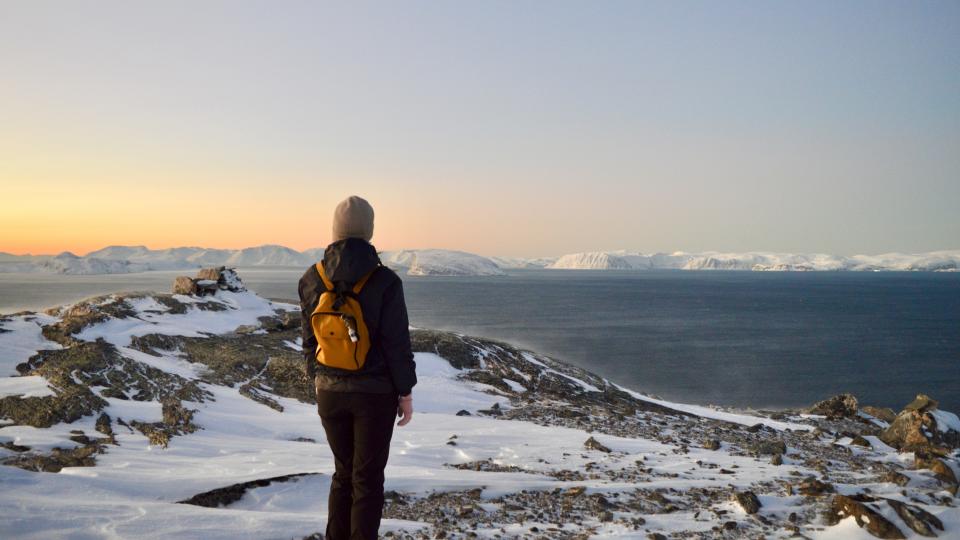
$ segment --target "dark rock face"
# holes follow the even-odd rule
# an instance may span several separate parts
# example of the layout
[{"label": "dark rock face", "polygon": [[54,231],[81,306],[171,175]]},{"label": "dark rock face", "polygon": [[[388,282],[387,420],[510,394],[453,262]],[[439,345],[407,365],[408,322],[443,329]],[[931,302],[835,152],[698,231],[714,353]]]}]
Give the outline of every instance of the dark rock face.
[{"label": "dark rock face", "polygon": [[93,442],[75,448],[69,449],[54,448],[49,454],[26,453],[8,458],[1,463],[36,472],[59,472],[66,467],[91,467],[95,465],[95,455],[103,452],[102,445],[98,442]]},{"label": "dark rock face", "polygon": [[734,491],[731,498],[742,507],[747,514],[756,514],[762,506],[756,495],[751,491]]},{"label": "dark rock face", "polygon": [[825,415],[828,419],[841,418],[849,418],[855,416],[858,410],[858,402],[855,396],[851,394],[841,394],[819,402],[811,407],[808,411],[811,414]]},{"label": "dark rock face", "polygon": [[177,502],[181,504],[187,504],[211,508],[215,508],[228,505],[241,499],[249,489],[267,486],[271,484],[298,480],[303,477],[319,475],[321,473],[297,473],[239,483],[197,494],[187,499]]}]

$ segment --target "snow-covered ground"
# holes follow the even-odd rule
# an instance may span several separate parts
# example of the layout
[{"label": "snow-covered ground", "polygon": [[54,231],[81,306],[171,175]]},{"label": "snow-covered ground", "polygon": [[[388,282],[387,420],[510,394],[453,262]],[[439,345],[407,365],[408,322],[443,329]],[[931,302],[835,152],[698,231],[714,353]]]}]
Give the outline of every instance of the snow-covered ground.
[{"label": "snow-covered ground", "polygon": [[[385,487],[404,501],[390,504],[380,532],[435,534],[437,515],[444,513],[480,537],[565,537],[580,533],[601,537],[644,538],[654,533],[709,537],[791,537],[788,515],[798,514],[797,530],[809,538],[872,538],[849,518],[830,528],[815,514],[821,503],[783,488],[807,476],[827,477],[812,465],[823,457],[837,491],[848,495],[869,488],[873,494],[910,501],[900,485],[876,480],[875,467],[902,465],[912,487],[931,484],[929,474],[907,470],[915,457],[877,442],[871,447],[856,446],[851,439],[812,433],[810,419],[794,415],[779,419],[661,401],[528,351],[515,354],[506,346],[438,333],[427,352],[418,352],[413,422],[394,431]],[[92,466],[65,466],[57,472],[38,472],[0,465],[0,538],[105,538],[290,539],[324,531],[332,460],[315,407],[259,382],[257,392],[268,395],[277,407],[251,398],[242,379],[232,384],[216,378],[192,350],[205,339],[264,347],[275,334],[279,349],[265,349],[262,374],[284,349],[295,355],[297,330],[262,321],[296,314],[295,306],[270,302],[249,292],[220,292],[213,298],[132,296],[110,298],[55,311],[55,315],[21,314],[0,319],[0,399],[49,399],[63,390],[38,375],[18,376],[15,367],[38,351],[59,352],[64,345],[46,340],[40,329],[101,309],[120,315],[95,318],[65,339],[69,349],[97,341],[133,366],[148,367],[196,384],[206,397],[183,400],[199,430],[172,435],[167,446],[154,443],[136,424],[165,422],[161,401],[118,398],[103,386],[90,387],[107,404],[94,414],[43,428],[0,421],[0,459],[81,447],[86,438],[102,437],[97,421],[104,412],[112,421],[113,441],[104,443]],[[177,503],[200,493],[244,482],[304,473],[316,473],[248,489],[239,500],[218,509]],[[933,496],[924,494],[919,503],[944,522],[947,538],[960,533],[960,513],[955,504],[935,504]],[[781,466],[745,449],[752,441],[787,440]],[[762,509],[752,517],[728,497],[735,490],[756,490]],[[558,508],[523,506],[536,497],[572,504],[568,522],[549,517]],[[164,349],[140,340],[151,335],[183,339]],[[945,430],[960,424],[954,414],[938,411]],[[715,450],[701,444],[700,437],[722,434]],[[853,458],[863,458],[865,468],[850,468]],[[86,376],[75,370],[75,382]],[[900,524],[909,538],[917,536]]]}]

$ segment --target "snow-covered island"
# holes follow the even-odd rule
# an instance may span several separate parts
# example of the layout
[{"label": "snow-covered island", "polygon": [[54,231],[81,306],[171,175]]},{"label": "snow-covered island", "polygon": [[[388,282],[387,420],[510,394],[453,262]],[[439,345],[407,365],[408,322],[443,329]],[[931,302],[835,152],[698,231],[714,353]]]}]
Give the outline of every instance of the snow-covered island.
[{"label": "snow-covered island", "polygon": [[[412,332],[419,374],[413,423],[395,431],[387,472],[387,501],[381,533],[396,538],[823,538],[828,539],[958,537],[960,530],[957,484],[960,420],[923,395],[899,412],[860,405],[852,396],[836,396],[803,411],[738,411],[668,402],[628,389],[558,360],[503,343],[451,333],[419,329]],[[245,290],[234,274],[200,274],[207,295],[128,293],[95,298],[39,313],[0,315],[0,538],[197,538],[210,539],[321,538],[333,464],[303,367],[297,306],[270,301]]]}]

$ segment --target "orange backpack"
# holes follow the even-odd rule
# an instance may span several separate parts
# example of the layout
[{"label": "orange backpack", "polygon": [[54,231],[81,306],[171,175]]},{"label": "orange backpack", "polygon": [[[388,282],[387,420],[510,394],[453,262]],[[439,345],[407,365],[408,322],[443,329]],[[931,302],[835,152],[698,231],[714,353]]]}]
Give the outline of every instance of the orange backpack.
[{"label": "orange backpack", "polygon": [[321,261],[315,265],[326,289],[321,294],[317,305],[310,318],[311,327],[318,343],[315,355],[318,362],[325,366],[354,371],[361,369],[371,346],[369,332],[364,321],[358,295],[368,280],[377,269],[375,268],[361,278],[351,290],[338,294],[333,284],[326,275]]}]

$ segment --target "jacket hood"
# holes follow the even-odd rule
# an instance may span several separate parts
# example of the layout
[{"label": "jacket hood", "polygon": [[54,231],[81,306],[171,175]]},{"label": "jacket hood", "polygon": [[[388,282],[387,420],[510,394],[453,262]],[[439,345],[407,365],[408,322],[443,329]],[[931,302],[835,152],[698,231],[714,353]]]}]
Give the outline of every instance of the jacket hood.
[{"label": "jacket hood", "polygon": [[375,247],[363,239],[355,238],[348,238],[331,243],[324,251],[323,266],[326,274],[330,281],[336,283],[340,282],[353,284],[381,263]]}]

